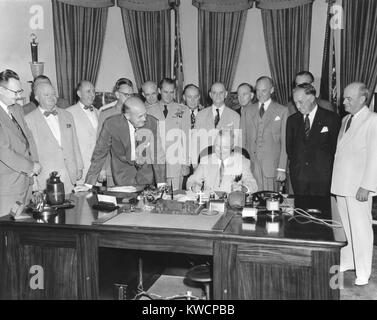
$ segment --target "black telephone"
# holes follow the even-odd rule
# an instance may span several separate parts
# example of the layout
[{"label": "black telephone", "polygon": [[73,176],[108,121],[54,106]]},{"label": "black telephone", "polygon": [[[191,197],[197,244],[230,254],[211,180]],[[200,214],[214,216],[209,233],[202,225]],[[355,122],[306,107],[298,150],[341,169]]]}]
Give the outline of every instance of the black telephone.
[{"label": "black telephone", "polygon": [[284,200],[283,195],[279,193],[274,191],[258,191],[260,192],[255,192],[252,196],[252,202],[259,206],[266,206],[266,199],[272,198],[278,200],[281,204]]}]

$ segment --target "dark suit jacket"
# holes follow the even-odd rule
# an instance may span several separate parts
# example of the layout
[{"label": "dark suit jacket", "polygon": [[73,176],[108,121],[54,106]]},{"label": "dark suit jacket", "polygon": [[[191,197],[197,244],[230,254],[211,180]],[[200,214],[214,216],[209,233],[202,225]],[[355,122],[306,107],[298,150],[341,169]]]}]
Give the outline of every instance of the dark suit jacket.
[{"label": "dark suit jacket", "polygon": [[313,121],[308,139],[305,138],[304,123],[304,116],[299,112],[288,117],[286,133],[286,146],[289,163],[290,176],[293,189],[295,195],[329,195],[330,191],[333,163],[335,154],[338,134],[340,126],[340,117],[335,113],[318,107],[316,114]]},{"label": "dark suit jacket", "polygon": [[158,120],[151,115],[147,115],[147,120],[144,127],[139,129],[137,133],[138,137],[142,137],[142,143],[146,148],[143,155],[148,161],[140,167],[135,165],[135,161],[131,161],[131,144],[129,132],[129,126],[126,118],[122,115],[115,115],[105,120],[104,124],[97,141],[91,160],[91,165],[88,171],[85,182],[94,185],[109,153],[111,157],[110,162],[112,175],[115,185],[121,186],[142,185],[165,182],[166,178],[166,173],[164,159],[164,154],[161,147],[161,143],[158,131]]}]

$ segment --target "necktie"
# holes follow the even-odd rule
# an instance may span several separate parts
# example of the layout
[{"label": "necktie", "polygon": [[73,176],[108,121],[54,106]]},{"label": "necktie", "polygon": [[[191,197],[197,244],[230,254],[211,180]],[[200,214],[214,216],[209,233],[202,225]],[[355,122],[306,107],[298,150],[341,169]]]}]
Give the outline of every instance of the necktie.
[{"label": "necktie", "polygon": [[168,112],[167,105],[164,105],[164,109],[163,112],[165,119],[167,116]]},{"label": "necktie", "polygon": [[56,109],[54,109],[50,111],[44,111],[43,115],[46,117],[49,117],[51,115],[56,116],[58,113]]},{"label": "necktie", "polygon": [[216,108],[216,111],[217,113],[214,120],[214,124],[215,128],[216,128],[218,124],[220,119],[219,108]]},{"label": "necktie", "polygon": [[193,129],[195,124],[195,117],[194,110],[192,110],[191,113],[191,129]]},{"label": "necktie", "polygon": [[262,118],[265,112],[264,107],[264,103],[262,103],[260,107],[259,112],[260,118]]},{"label": "necktie", "polygon": [[345,132],[347,132],[347,131],[350,127],[352,120],[353,116],[352,114],[349,118],[349,119],[346,125]]},{"label": "necktie", "polygon": [[221,184],[223,179],[224,169],[224,162],[222,159],[221,162],[219,172],[219,187]]},{"label": "necktie", "polygon": [[93,106],[84,106],[84,110],[90,109],[88,110],[93,111]]},{"label": "necktie", "polygon": [[310,130],[310,125],[309,116],[310,115],[306,114],[304,122],[305,134],[306,138],[310,137],[309,136]]},{"label": "necktie", "polygon": [[[11,110],[11,106],[8,106],[8,112],[10,115],[13,122],[22,135],[25,141],[26,147],[29,150],[30,145],[26,136],[22,128],[19,124],[15,117],[14,116]],[[29,153],[30,155],[30,150]]]}]

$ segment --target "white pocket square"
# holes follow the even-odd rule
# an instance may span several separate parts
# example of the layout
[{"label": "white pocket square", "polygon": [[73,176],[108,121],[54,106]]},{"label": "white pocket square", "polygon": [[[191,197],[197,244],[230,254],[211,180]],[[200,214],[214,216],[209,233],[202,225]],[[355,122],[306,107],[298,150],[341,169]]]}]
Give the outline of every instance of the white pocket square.
[{"label": "white pocket square", "polygon": [[324,126],[321,131],[321,133],[324,133],[329,131],[327,126]]},{"label": "white pocket square", "polygon": [[274,121],[278,121],[282,119],[278,116],[276,116],[276,119],[275,117]]}]

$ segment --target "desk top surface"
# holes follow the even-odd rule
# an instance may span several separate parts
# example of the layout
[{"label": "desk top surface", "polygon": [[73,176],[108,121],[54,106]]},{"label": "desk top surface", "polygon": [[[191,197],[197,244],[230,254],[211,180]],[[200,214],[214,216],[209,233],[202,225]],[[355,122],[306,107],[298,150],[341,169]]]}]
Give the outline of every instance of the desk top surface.
[{"label": "desk top surface", "polygon": [[[343,228],[334,228],[301,219],[294,219],[290,216],[282,214],[272,217],[265,212],[259,212],[256,220],[250,218],[242,219],[240,211],[231,210],[215,219],[212,223],[208,223],[208,217],[198,216],[190,216],[190,228],[183,225],[176,227],[169,222],[164,226],[163,220],[170,217],[165,214],[151,214],[156,221],[158,215],[161,221],[153,227],[149,225],[143,227],[143,224],[129,225],[111,224],[111,219],[118,213],[102,213],[90,207],[91,194],[85,193],[71,194],[69,198],[75,202],[75,208],[63,210],[54,216],[44,219],[30,219],[14,221],[8,216],[0,217],[0,225],[12,223],[16,225],[23,226],[32,224],[34,227],[38,225],[45,226],[71,228],[81,228],[86,230],[101,231],[115,230],[114,231],[153,233],[178,233],[201,236],[212,236],[222,238],[233,238],[239,240],[287,243],[307,243],[313,245],[319,244],[333,246],[344,246],[346,241]],[[313,197],[304,198],[296,199],[296,207],[307,208],[319,208],[322,214],[314,215],[319,218],[331,219],[331,198]],[[195,218],[198,218],[198,229],[194,230],[193,225]],[[203,227],[203,217],[206,224],[211,227]],[[98,220],[106,223],[97,224]]]}]

